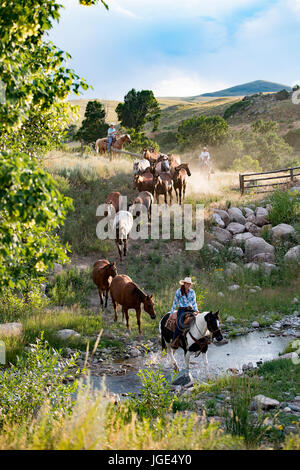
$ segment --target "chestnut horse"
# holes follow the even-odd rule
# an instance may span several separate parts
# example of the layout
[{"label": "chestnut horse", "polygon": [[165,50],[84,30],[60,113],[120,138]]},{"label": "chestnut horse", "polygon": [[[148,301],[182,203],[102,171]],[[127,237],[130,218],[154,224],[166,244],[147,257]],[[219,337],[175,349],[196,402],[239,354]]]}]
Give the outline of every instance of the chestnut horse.
[{"label": "chestnut horse", "polygon": [[184,163],[183,163],[176,167],[175,167],[173,175],[173,183],[174,189],[176,196],[177,201],[181,205],[182,201],[185,197],[186,185],[186,177],[191,175],[190,168],[189,170],[188,164]]},{"label": "chestnut horse", "polygon": [[108,293],[111,283],[112,279],[117,275],[117,269],[115,263],[111,263],[104,259],[100,259],[94,263],[93,268],[92,275],[92,279],[98,289],[100,300],[100,305],[103,309],[103,292],[105,292],[105,308],[107,307]]},{"label": "chestnut horse", "polygon": [[[122,150],[124,144],[126,143],[130,143],[132,142],[131,138],[129,134],[124,134],[117,138],[113,143],[111,149],[112,154],[114,149]],[[108,142],[107,137],[96,140],[95,147],[97,155],[98,153],[103,154],[107,152],[107,148]]]},{"label": "chestnut horse", "polygon": [[129,331],[129,318],[128,309],[135,309],[138,327],[140,336],[142,334],[141,327],[141,304],[144,304],[144,311],[148,313],[153,320],[157,317],[154,308],[153,295],[147,295],[133,282],[131,278],[125,275],[118,275],[112,279],[110,288],[110,292],[115,313],[115,322],[118,318],[118,305],[120,304],[122,307],[123,319],[125,315],[127,328]]}]

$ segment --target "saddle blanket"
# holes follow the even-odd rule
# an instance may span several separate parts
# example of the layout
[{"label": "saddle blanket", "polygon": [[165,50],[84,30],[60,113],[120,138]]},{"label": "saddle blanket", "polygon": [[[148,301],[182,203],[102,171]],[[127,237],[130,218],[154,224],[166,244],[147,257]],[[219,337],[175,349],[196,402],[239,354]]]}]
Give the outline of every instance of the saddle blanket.
[{"label": "saddle blanket", "polygon": [[[175,311],[172,315],[171,313],[165,325],[165,327],[174,333],[176,327],[177,321],[177,311]],[[191,324],[193,322],[194,318],[194,316],[189,314],[188,311],[185,315],[185,317],[183,323],[185,332],[187,332],[190,323]]]}]

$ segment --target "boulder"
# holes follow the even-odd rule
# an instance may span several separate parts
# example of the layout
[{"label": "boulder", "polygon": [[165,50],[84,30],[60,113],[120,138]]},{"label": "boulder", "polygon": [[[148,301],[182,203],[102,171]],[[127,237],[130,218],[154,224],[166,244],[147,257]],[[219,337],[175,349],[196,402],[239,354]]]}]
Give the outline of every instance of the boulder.
[{"label": "boulder", "polygon": [[226,264],[225,275],[228,276],[232,276],[235,271],[236,273],[239,269],[239,266],[235,263],[231,262]]},{"label": "boulder", "polygon": [[216,240],[213,240],[209,243],[220,251],[224,250],[225,249],[224,245]]},{"label": "boulder", "polygon": [[264,270],[267,274],[271,274],[273,270],[274,271],[278,269],[276,265],[272,263],[264,262],[263,261],[261,265]]},{"label": "boulder", "polygon": [[233,323],[237,320],[236,319],[234,316],[229,316],[226,318],[226,322]]},{"label": "boulder", "polygon": [[188,369],[182,369],[172,382],[172,385],[179,385],[183,386],[193,382],[193,378],[192,375]]},{"label": "boulder", "polygon": [[262,231],[262,228],[258,227],[255,223],[249,221],[249,222],[247,221],[245,225],[245,227],[246,231],[250,233],[254,236],[260,236]]},{"label": "boulder", "polygon": [[257,207],[256,212],[256,225],[257,225],[261,227],[264,225],[268,224],[268,210],[262,207]]},{"label": "boulder", "polygon": [[213,254],[218,254],[219,252],[219,251],[216,247],[211,244],[208,244],[206,245],[208,250]]},{"label": "boulder", "polygon": [[243,250],[239,247],[230,247],[228,250],[228,255],[229,253],[231,257],[241,258],[245,255],[244,254]]},{"label": "boulder", "polygon": [[215,238],[221,243],[227,243],[231,241],[232,237],[232,235],[228,230],[220,228],[221,227],[214,227],[212,231]]},{"label": "boulder", "polygon": [[226,224],[225,223],[222,219],[220,215],[216,213],[213,213],[212,218],[215,223],[220,227],[223,228],[225,228]]},{"label": "boulder", "polygon": [[235,284],[228,286],[228,290],[233,291],[235,291],[240,289],[240,286],[238,284]]},{"label": "boulder", "polygon": [[[268,243],[262,238],[253,236],[253,237],[246,240],[245,245],[245,253],[249,261],[255,261],[255,257],[258,255],[264,254],[268,254],[274,257],[274,247]],[[269,259],[263,259],[260,261],[269,261]]]},{"label": "boulder", "polygon": [[256,410],[260,408],[263,410],[268,410],[273,409],[279,407],[280,403],[276,400],[265,396],[261,394],[255,396],[254,397],[251,403],[250,407],[252,410]]},{"label": "boulder", "polygon": [[225,210],[218,209],[214,209],[214,213],[220,216],[223,221],[224,222],[226,226],[230,223],[230,218],[228,214]]},{"label": "boulder", "polygon": [[82,336],[79,333],[71,329],[61,329],[63,330],[59,330],[56,334],[57,338],[61,339],[62,340],[74,339],[78,339]]},{"label": "boulder", "polygon": [[63,268],[61,264],[55,263],[54,262],[53,269],[53,273],[57,274],[62,272],[63,270]]},{"label": "boulder", "polygon": [[15,322],[9,322],[11,323],[6,323],[0,324],[0,337],[9,336],[21,336],[23,331],[23,327],[21,323]]},{"label": "boulder", "polygon": [[250,263],[246,263],[244,266],[244,268],[249,269],[251,269],[253,271],[257,271],[259,269],[259,265],[257,263],[251,262]]},{"label": "boulder", "polygon": [[288,250],[289,251],[285,254],[284,258],[286,262],[293,262],[299,260],[300,260],[300,245],[298,245]]},{"label": "boulder", "polygon": [[254,215],[254,212],[251,208],[247,207],[243,210],[245,211],[245,216],[246,218],[250,216],[250,215]]},{"label": "boulder", "polygon": [[239,234],[245,231],[245,225],[236,222],[232,222],[227,226],[227,230],[234,235]]},{"label": "boulder", "polygon": [[258,321],[253,321],[251,325],[252,325],[253,328],[259,328],[260,326],[260,325]]},{"label": "boulder", "polygon": [[248,232],[242,232],[244,233],[239,233],[233,236],[232,244],[240,246],[243,245],[246,240],[253,237],[253,234],[252,234]]},{"label": "boulder", "polygon": [[275,257],[274,254],[270,253],[260,253],[256,255],[255,255],[253,259],[253,261],[261,263],[267,262],[271,262],[274,261]]},{"label": "boulder", "polygon": [[254,223],[255,225],[256,221],[256,218],[254,213],[249,215],[246,218],[246,223]]},{"label": "boulder", "polygon": [[233,208],[228,209],[228,214],[230,218],[231,221],[236,222],[237,222],[244,225],[246,223],[246,219],[243,215],[241,210],[240,209],[236,207],[231,207]]},{"label": "boulder", "polygon": [[288,224],[282,223],[278,225],[277,225],[271,229],[273,238],[280,238],[282,239],[289,238],[289,236],[294,234],[295,233],[295,229],[290,225]]},{"label": "boulder", "polygon": [[224,293],[220,291],[221,292],[219,292],[216,294],[220,297],[224,297]]}]

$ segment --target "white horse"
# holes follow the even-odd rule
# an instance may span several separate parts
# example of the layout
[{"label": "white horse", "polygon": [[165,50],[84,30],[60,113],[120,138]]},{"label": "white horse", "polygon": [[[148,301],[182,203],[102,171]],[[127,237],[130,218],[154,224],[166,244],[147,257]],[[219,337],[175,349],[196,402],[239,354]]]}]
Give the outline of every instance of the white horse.
[{"label": "white horse", "polygon": [[127,246],[129,235],[133,225],[133,218],[132,214],[128,211],[120,210],[116,215],[113,221],[112,227],[116,237],[115,240],[118,250],[121,263],[122,261],[122,244],[124,248],[123,251],[125,257],[127,254]]},{"label": "white horse", "polygon": [[[214,313],[210,312],[204,312],[196,315],[195,320],[190,329],[186,334],[184,339],[182,336],[180,339],[180,346],[184,351],[186,367],[188,370],[190,366],[190,353],[202,353],[206,374],[208,374],[208,361],[207,356],[208,342],[208,338],[212,333],[212,337],[218,342],[224,340],[220,329],[219,312]],[[174,351],[171,346],[173,338],[173,333],[166,327],[166,323],[171,313],[167,313],[161,320],[159,328],[161,334],[162,348],[167,350],[171,363],[178,372],[179,368],[174,356]]]}]

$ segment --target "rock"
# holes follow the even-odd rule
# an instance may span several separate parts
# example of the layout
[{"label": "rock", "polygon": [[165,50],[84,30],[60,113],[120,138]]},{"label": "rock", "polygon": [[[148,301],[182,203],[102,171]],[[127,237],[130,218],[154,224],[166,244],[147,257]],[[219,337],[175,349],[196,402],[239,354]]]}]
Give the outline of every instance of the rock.
[{"label": "rock", "polygon": [[71,329],[64,329],[57,331],[56,335],[59,339],[63,340],[67,340],[71,338],[74,339],[78,339],[82,336],[79,333]]},{"label": "rock", "polygon": [[215,238],[221,243],[227,243],[231,241],[232,237],[232,235],[228,230],[220,228],[221,227],[214,227],[212,230],[212,232]]},{"label": "rock", "polygon": [[223,292],[219,292],[216,294],[220,297],[224,297],[224,293]]},{"label": "rock", "polygon": [[23,332],[23,326],[21,323],[15,322],[9,322],[11,323],[6,323],[0,324],[0,337],[9,336],[21,336]]},{"label": "rock", "polygon": [[[249,261],[255,261],[255,256],[263,254],[268,254],[274,257],[274,247],[268,243],[262,238],[253,236],[253,237],[246,240],[245,245],[245,253]],[[264,259],[262,260],[265,261],[269,261],[269,257],[268,260]]]},{"label": "rock", "polygon": [[227,226],[227,230],[234,235],[239,234],[245,231],[245,225],[236,222],[232,222]]},{"label": "rock", "polygon": [[208,244],[206,245],[208,250],[213,254],[219,254],[219,250],[214,246],[212,244]]},{"label": "rock", "polygon": [[248,292],[249,293],[257,294],[255,293],[257,293],[256,289],[250,288]]},{"label": "rock", "polygon": [[214,209],[214,213],[220,216],[223,221],[225,224],[226,227],[230,222],[231,219],[230,218],[228,214],[225,210],[218,209]]},{"label": "rock", "polygon": [[255,255],[253,259],[253,261],[261,263],[264,263],[274,261],[275,257],[274,254],[270,253],[260,253],[256,255]]},{"label": "rock", "polygon": [[290,404],[288,405],[291,411],[296,412],[300,412],[300,407],[298,406],[293,405],[295,404]]},{"label": "rock", "polygon": [[191,374],[188,369],[182,369],[172,382],[172,385],[179,385],[183,386],[189,384],[187,383],[193,382],[193,378]]},{"label": "rock", "polygon": [[240,289],[240,286],[238,284],[234,284],[229,286],[228,285],[228,290],[232,291],[236,291],[236,290]]},{"label": "rock", "polygon": [[246,218],[251,215],[254,215],[254,213],[253,209],[249,208],[250,207],[246,207],[245,206],[244,211]]},{"label": "rock", "polygon": [[248,222],[248,224],[251,223],[256,224],[256,218],[254,213],[252,214],[251,214],[246,217],[246,221],[245,226]]},{"label": "rock", "polygon": [[244,233],[239,233],[234,235],[233,238],[232,242],[235,246],[236,245],[240,246],[244,244],[246,240],[253,237],[253,234],[252,234],[248,232],[242,232]]},{"label": "rock", "polygon": [[251,410],[258,410],[256,409],[260,408],[263,410],[268,410],[273,409],[279,407],[280,403],[276,400],[265,396],[261,394],[259,394],[254,397],[250,405]]},{"label": "rock", "polygon": [[260,227],[269,223],[268,218],[268,210],[262,207],[257,207],[256,212],[256,225],[258,225]]},{"label": "rock", "polygon": [[232,323],[236,322],[236,318],[233,316],[229,316],[226,318],[226,322],[231,323]]},{"label": "rock", "polygon": [[259,328],[260,326],[260,325],[258,321],[253,321],[251,325],[252,325],[253,328]]},{"label": "rock", "polygon": [[224,245],[216,240],[213,240],[209,243],[216,248],[217,248],[217,250],[221,251],[225,249]]},{"label": "rock", "polygon": [[63,270],[63,268],[61,264],[55,263],[54,264],[53,269],[53,273],[57,274],[62,272]]},{"label": "rock", "polygon": [[277,266],[271,263],[265,262],[264,261],[261,265],[263,269],[267,274],[271,274],[273,270],[274,271],[278,269]]},{"label": "rock", "polygon": [[283,412],[290,413],[292,411],[290,407],[286,406],[288,407],[283,408]]},{"label": "rock", "polygon": [[232,276],[234,272],[235,272],[239,271],[239,267],[236,263],[230,262],[232,263],[227,263],[225,271],[225,275],[228,276]]},{"label": "rock", "polygon": [[294,298],[291,303],[294,304],[298,303],[299,301],[297,297],[294,297]]},{"label": "rock", "polygon": [[247,221],[245,225],[245,229],[254,236],[260,236],[262,231],[262,228],[258,227],[255,223],[248,221]]},{"label": "rock", "polygon": [[225,223],[222,219],[220,215],[216,213],[213,213],[212,218],[215,223],[220,227],[223,228],[225,228],[226,224]]},{"label": "rock", "polygon": [[259,265],[257,263],[251,262],[250,263],[246,263],[244,266],[244,268],[249,269],[253,270],[251,271],[255,271],[259,270]]},{"label": "rock", "polygon": [[300,259],[300,245],[298,245],[288,250],[289,251],[285,254],[284,258],[286,262],[292,262],[296,261]]},{"label": "rock", "polygon": [[278,225],[277,225],[271,229],[273,239],[279,238],[284,239],[289,238],[289,236],[294,234],[295,232],[295,230],[291,225],[282,223]]},{"label": "rock", "polygon": [[140,353],[139,349],[135,348],[132,348],[130,351],[130,355],[133,357],[137,357],[141,356],[141,351]]},{"label": "rock", "polygon": [[228,250],[228,255],[229,253],[231,257],[241,258],[245,255],[244,254],[243,250],[239,247],[230,247]]},{"label": "rock", "polygon": [[236,222],[237,222],[244,225],[246,223],[246,219],[243,215],[241,210],[240,209],[236,207],[231,207],[233,208],[228,209],[228,214],[230,218],[231,221]]}]

